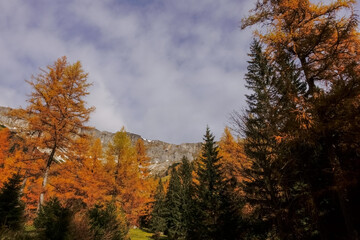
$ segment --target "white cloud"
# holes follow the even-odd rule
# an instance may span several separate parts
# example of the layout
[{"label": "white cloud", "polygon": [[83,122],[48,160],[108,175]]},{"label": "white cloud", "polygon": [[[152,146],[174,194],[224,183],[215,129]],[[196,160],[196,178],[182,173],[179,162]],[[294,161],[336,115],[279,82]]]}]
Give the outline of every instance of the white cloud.
[{"label": "white cloud", "polygon": [[137,133],[148,139],[158,139],[176,143],[201,141],[207,124],[219,138],[230,112],[244,104],[244,83],[242,79],[245,72],[248,48],[251,37],[250,31],[241,31],[238,26],[242,16],[252,7],[253,1],[225,0],[221,2],[214,0],[153,2],[158,5],[135,6],[125,1],[40,1],[36,7],[24,0],[0,1],[0,65],[0,104],[15,107],[25,104],[26,95],[31,89],[22,81],[38,73],[38,68],[51,64],[60,56],[66,55],[71,63],[79,59],[89,74],[89,81],[94,83],[88,98],[89,105],[93,105],[98,109],[92,116],[91,123],[101,130],[118,131],[123,124],[128,131]]}]

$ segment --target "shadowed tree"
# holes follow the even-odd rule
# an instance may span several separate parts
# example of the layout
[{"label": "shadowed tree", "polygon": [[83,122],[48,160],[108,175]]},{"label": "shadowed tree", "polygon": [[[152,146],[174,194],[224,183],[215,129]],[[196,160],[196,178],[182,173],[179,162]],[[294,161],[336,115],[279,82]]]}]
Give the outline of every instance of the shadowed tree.
[{"label": "shadowed tree", "polygon": [[23,226],[24,220],[24,203],[20,200],[21,196],[21,189],[22,177],[18,174],[14,174],[5,182],[3,186],[0,190],[0,228],[5,227],[14,230],[19,230]]}]

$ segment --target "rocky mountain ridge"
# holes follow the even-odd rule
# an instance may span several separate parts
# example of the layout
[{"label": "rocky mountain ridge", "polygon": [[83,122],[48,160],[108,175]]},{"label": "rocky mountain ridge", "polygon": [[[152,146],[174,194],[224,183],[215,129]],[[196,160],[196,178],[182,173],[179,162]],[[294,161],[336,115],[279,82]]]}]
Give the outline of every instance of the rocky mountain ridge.
[{"label": "rocky mountain ridge", "polygon": [[[180,162],[183,156],[187,157],[192,162],[198,155],[201,149],[201,143],[194,143],[172,144],[157,140],[149,140],[143,138],[145,145],[147,149],[147,153],[151,160],[150,169],[153,174],[164,173],[168,168],[170,166],[175,163]],[[0,107],[0,124],[6,126],[12,131],[16,132],[26,128],[27,123],[23,120],[8,116],[7,113],[12,109],[5,107]],[[101,131],[95,128],[86,133],[96,138],[100,138],[103,145],[105,147],[111,142],[113,137],[115,133],[105,131]],[[135,143],[138,139],[143,137],[137,134],[128,133],[133,143]]]}]

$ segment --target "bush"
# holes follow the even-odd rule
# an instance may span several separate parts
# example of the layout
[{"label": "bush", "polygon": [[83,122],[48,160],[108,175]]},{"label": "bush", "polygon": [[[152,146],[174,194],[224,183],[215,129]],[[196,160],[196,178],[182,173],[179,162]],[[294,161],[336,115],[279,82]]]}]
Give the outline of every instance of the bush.
[{"label": "bush", "polygon": [[96,205],[88,211],[89,221],[94,240],[125,240],[129,239],[128,234],[129,229],[125,217],[124,212],[117,210],[116,206],[112,203],[107,203],[106,206],[100,205]]},{"label": "bush", "polygon": [[68,239],[81,240],[93,240],[92,232],[90,226],[87,212],[82,209],[74,214],[71,221],[69,229],[69,234],[67,234],[71,237]]},{"label": "bush", "polygon": [[34,223],[35,226],[39,232],[41,237],[45,239],[58,240],[66,239],[68,232],[71,219],[71,211],[67,208],[62,206],[57,198],[52,198],[46,203],[42,206]]}]

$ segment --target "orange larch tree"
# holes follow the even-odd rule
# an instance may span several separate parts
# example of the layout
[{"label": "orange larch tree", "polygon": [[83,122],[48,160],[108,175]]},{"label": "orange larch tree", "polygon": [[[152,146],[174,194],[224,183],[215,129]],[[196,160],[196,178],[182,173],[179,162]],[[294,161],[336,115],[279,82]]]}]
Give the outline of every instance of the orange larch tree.
[{"label": "orange larch tree", "polygon": [[78,138],[74,144],[68,159],[65,162],[58,164],[53,168],[51,177],[49,183],[50,194],[56,196],[63,201],[66,202],[78,201],[85,204],[89,207],[93,206],[96,202],[104,202],[111,199],[111,180],[99,158],[102,150],[101,145],[97,139],[92,145],[90,139],[84,138]]},{"label": "orange larch tree", "polygon": [[328,86],[338,79],[343,77],[340,75],[346,71],[346,66],[353,62],[354,60],[359,61],[360,52],[359,45],[359,36],[357,28],[358,23],[357,16],[354,10],[355,0],[336,0],[329,4],[318,3],[316,4],[308,0],[276,1],[278,0],[258,0],[256,6],[251,12],[250,16],[242,20],[242,28],[257,24],[261,24],[266,27],[264,32],[258,31],[256,33],[267,46],[267,52],[274,60],[283,58],[284,54],[290,55],[297,67],[302,71],[304,80],[308,86],[308,96],[316,95],[317,82],[322,82]]},{"label": "orange larch tree", "polygon": [[141,200],[139,212],[138,216],[143,217],[150,216],[150,212],[152,207],[151,203],[154,201],[153,196],[155,192],[157,184],[156,180],[150,174],[149,166],[150,164],[150,157],[148,157],[146,151],[146,147],[143,140],[140,137],[136,142],[135,146],[138,165],[139,165],[140,177],[141,185],[139,190],[140,192],[140,200]]},{"label": "orange larch tree", "polygon": [[219,156],[221,156],[220,164],[222,169],[223,176],[227,181],[234,176],[238,182],[241,182],[243,179],[241,172],[243,168],[248,166],[249,164],[243,149],[243,144],[240,139],[235,140],[228,127],[226,127],[222,136],[218,144],[219,148]]},{"label": "orange larch tree", "polygon": [[149,187],[148,183],[151,181],[145,176],[147,173],[146,167],[148,159],[143,151],[144,150],[143,146],[137,149],[133,145],[130,138],[127,134],[124,128],[117,132],[114,137],[112,142],[109,146],[107,153],[107,161],[108,159],[107,167],[114,177],[114,188],[113,192],[120,202],[130,224],[138,226],[140,217],[145,215],[146,203],[150,200]]},{"label": "orange larch tree", "polygon": [[23,117],[28,123],[28,130],[30,131],[31,137],[37,150],[41,152],[45,161],[43,169],[42,190],[39,199],[39,206],[43,204],[50,169],[55,161],[55,157],[64,160],[68,159],[68,149],[75,143],[75,136],[80,135],[82,129],[87,128],[83,125],[89,120],[89,115],[95,109],[86,107],[85,97],[89,94],[88,89],[91,84],[87,82],[88,74],[84,72],[80,63],[69,64],[65,56],[57,60],[52,66],[48,66],[46,70],[40,70],[43,72],[33,77],[31,81],[27,81],[33,90],[28,100],[29,104],[27,108],[21,111]]},{"label": "orange larch tree", "polygon": [[0,129],[0,188],[1,188],[3,183],[7,180],[8,176],[8,175],[5,171],[5,163],[9,153],[8,154],[10,145],[9,141],[10,133],[8,128],[4,128]]}]

